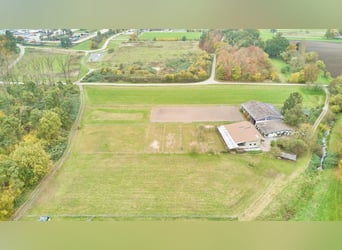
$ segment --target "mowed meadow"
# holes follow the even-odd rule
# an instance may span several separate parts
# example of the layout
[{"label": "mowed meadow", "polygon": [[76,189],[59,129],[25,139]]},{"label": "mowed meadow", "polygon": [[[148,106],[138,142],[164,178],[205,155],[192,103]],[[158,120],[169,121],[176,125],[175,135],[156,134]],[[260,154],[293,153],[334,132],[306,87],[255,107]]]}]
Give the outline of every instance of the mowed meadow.
[{"label": "mowed meadow", "polygon": [[50,215],[55,220],[84,220],[187,219],[191,218],[204,219],[235,219],[279,176],[289,176],[296,168],[305,168],[309,157],[304,157],[295,163],[275,159],[268,153],[232,154],[226,153],[222,142],[213,126],[221,124],[217,122],[183,123],[150,123],[150,113],[153,107],[165,105],[201,105],[224,104],[238,106],[245,101],[256,100],[268,102],[280,106],[291,92],[298,91],[303,95],[305,107],[313,107],[324,102],[324,96],[322,92],[303,87],[257,86],[217,86],[177,87],[85,87],[85,109],[81,126],[74,140],[70,157],[39,197],[23,220],[36,220],[41,215]]}]

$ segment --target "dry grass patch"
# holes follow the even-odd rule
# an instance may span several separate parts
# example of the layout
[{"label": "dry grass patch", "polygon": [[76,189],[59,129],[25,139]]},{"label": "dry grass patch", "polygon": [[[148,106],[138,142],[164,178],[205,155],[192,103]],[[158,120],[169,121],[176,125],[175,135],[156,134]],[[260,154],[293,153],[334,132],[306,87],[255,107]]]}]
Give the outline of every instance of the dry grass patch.
[{"label": "dry grass patch", "polygon": [[102,111],[94,111],[93,113],[92,111],[92,115],[91,119],[94,120],[124,120],[129,121],[136,120],[140,120],[144,117],[142,113],[110,113]]},{"label": "dry grass patch", "polygon": [[216,126],[212,125],[186,124],[176,124],[172,123],[160,124],[152,123],[148,125],[148,130],[146,142],[146,152],[151,153],[216,153],[224,151],[225,149],[216,130]]},{"label": "dry grass patch", "polygon": [[194,156],[181,154],[171,155],[164,154],[148,155],[120,155],[104,154],[82,155],[76,154],[68,161],[66,165],[50,185],[49,191],[45,192],[30,212],[31,215],[47,214],[51,215],[76,214],[95,214],[134,215],[155,215],[159,214],[168,215],[219,215],[223,216],[240,214],[274,179],[265,176],[256,169],[248,167],[248,157],[227,155],[223,156],[198,155]]}]

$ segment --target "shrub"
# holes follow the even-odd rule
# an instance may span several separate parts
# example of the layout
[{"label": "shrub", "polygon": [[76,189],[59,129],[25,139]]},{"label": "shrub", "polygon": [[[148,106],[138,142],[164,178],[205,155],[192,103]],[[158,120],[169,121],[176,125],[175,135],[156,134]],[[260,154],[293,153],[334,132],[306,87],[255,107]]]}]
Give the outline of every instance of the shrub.
[{"label": "shrub", "polygon": [[323,168],[326,169],[336,168],[338,165],[338,156],[336,154],[332,153],[330,153],[328,152],[324,160],[323,164]]}]

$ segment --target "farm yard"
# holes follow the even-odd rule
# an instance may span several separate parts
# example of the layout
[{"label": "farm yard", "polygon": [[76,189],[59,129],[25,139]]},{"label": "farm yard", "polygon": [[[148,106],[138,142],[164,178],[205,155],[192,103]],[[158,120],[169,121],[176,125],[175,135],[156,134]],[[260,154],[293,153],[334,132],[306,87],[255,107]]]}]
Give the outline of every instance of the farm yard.
[{"label": "farm yard", "polygon": [[211,108],[212,104],[237,106],[248,99],[255,99],[280,105],[292,91],[298,91],[303,94],[305,106],[314,106],[324,100],[321,92],[312,91],[302,87],[285,88],[278,86],[211,86],[187,87],[167,87],[162,90],[157,87],[144,88],[140,87],[131,88],[119,87],[85,87],[85,96],[86,106],[81,126],[74,141],[70,158],[48,185],[26,216],[21,220],[36,220],[38,215],[49,214],[55,220],[91,220],[163,219],[192,218],[229,220],[237,218],[277,177],[288,176],[297,168],[305,167],[308,159],[304,157],[294,163],[275,159],[267,153],[247,154],[227,154],[215,127],[223,122],[230,123],[229,118],[225,121],[176,122],[150,122],[152,109],[173,106]]}]

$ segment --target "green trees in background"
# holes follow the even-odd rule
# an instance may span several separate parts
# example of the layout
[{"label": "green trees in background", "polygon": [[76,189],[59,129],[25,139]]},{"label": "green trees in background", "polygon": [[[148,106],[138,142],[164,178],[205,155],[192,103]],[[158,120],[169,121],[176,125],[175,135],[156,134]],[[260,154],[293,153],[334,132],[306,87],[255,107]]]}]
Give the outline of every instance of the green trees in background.
[{"label": "green trees in background", "polygon": [[273,38],[266,41],[264,51],[271,57],[279,57],[283,51],[284,52],[287,49],[290,44],[287,38],[283,37],[281,33],[277,33]]},{"label": "green trees in background", "polygon": [[225,35],[224,40],[232,46],[243,47],[256,46],[262,48],[264,47],[264,43],[262,39],[260,37],[260,33],[258,30],[254,29],[228,29],[223,31],[224,35]]},{"label": "green trees in background", "polygon": [[60,38],[60,44],[62,48],[69,48],[73,45],[72,44],[71,40],[69,36],[64,36]]}]

